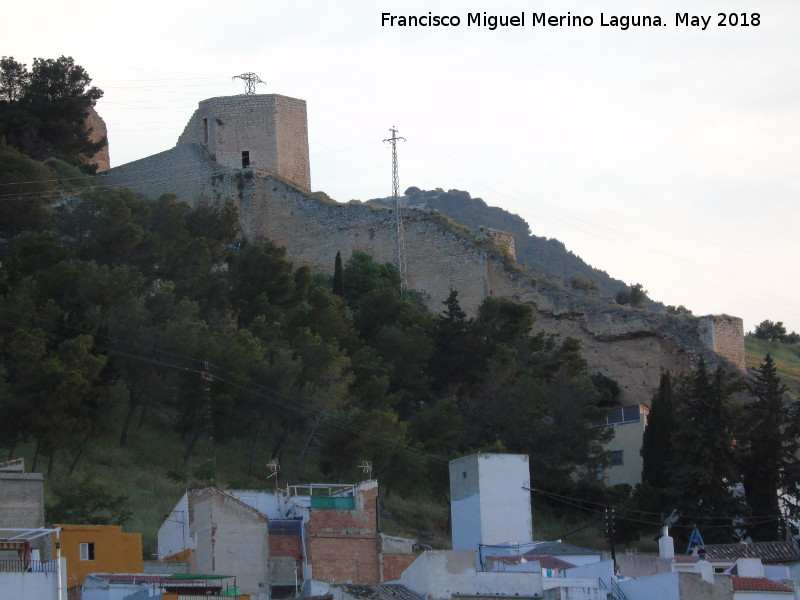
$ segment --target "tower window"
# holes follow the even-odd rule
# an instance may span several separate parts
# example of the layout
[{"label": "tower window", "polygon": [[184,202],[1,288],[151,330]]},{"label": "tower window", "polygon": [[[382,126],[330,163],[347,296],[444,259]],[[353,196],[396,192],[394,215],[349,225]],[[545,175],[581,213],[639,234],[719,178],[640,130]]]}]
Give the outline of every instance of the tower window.
[{"label": "tower window", "polygon": [[249,151],[242,151],[241,155],[242,167],[242,168],[246,168],[250,166],[250,160]]},{"label": "tower window", "polygon": [[207,118],[203,118],[203,123],[204,143],[207,144],[208,142],[208,120]]}]

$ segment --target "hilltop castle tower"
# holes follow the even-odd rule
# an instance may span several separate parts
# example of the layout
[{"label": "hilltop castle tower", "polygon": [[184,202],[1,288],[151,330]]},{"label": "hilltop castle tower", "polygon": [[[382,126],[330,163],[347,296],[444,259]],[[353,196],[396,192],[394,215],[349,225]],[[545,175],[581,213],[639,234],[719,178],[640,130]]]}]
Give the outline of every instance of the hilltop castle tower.
[{"label": "hilltop castle tower", "polygon": [[275,94],[244,94],[203,100],[188,122],[175,147],[169,150],[104,171],[100,176],[102,184],[130,188],[152,200],[165,193],[174,193],[182,200],[192,203],[200,201],[221,201],[241,194],[243,176],[251,180],[254,173],[264,176],[276,176],[301,191],[310,191],[310,171],[306,101]]},{"label": "hilltop castle tower", "polygon": [[177,145],[195,143],[205,148],[214,161],[222,166],[234,169],[255,168],[287,180],[302,189],[310,190],[310,178],[307,110],[305,101],[275,94],[257,95],[252,94],[213,98],[201,101],[178,140]]}]

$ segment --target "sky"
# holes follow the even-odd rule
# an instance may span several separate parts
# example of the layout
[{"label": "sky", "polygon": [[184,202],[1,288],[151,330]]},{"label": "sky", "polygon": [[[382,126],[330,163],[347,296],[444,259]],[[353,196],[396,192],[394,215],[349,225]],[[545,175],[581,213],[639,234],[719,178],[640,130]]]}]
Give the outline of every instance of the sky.
[{"label": "sky", "polygon": [[[698,315],[723,313],[742,317],[747,332],[767,318],[800,333],[800,0],[684,0],[678,1],[548,0],[263,0],[226,4],[204,0],[159,2],[4,0],[0,19],[0,54],[30,65],[35,57],[73,56],[105,93],[96,108],[107,124],[112,167],[171,148],[201,99],[244,93],[244,84],[235,75],[254,71],[264,82],[255,89],[307,100],[312,188],[342,202],[392,195],[390,127],[406,140],[398,145],[400,191],[410,186],[465,190],[526,219],[534,235],[558,239],[588,263],[628,283],[641,283],[652,298],[670,305],[684,305]],[[406,26],[383,24],[385,12],[392,16],[459,17],[458,26]],[[525,26],[467,25],[470,14],[525,18]],[[614,17],[643,16],[662,25],[614,27]],[[561,25],[533,24],[534,14],[564,18]],[[676,16],[686,14],[689,25],[678,23]]]}]

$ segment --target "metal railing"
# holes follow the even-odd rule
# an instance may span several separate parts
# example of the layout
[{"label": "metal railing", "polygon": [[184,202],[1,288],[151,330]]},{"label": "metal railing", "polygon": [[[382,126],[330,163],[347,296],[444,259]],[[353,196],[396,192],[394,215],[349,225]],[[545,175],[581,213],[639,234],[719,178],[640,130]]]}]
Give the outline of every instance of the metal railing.
[{"label": "metal railing", "polygon": [[52,573],[57,573],[57,565],[56,561],[40,561],[8,560],[0,560],[0,572],[12,572],[23,573],[28,572],[35,573],[39,572]]}]

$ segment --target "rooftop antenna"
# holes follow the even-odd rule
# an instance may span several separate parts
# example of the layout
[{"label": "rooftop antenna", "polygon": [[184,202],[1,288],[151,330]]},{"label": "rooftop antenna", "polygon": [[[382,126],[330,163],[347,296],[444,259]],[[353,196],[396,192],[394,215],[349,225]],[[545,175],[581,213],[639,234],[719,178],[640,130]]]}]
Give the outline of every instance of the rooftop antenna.
[{"label": "rooftop antenna", "polygon": [[366,476],[367,480],[370,480],[372,477],[372,471],[373,469],[371,461],[363,460],[359,467]]},{"label": "rooftop antenna", "polygon": [[232,80],[239,78],[245,82],[245,95],[255,95],[255,85],[258,83],[265,84],[258,75],[252,72],[249,72],[234,76],[233,75]]},{"label": "rooftop antenna", "polygon": [[265,465],[271,472],[266,478],[269,479],[275,476],[276,483],[276,487],[278,487],[278,475],[280,471],[280,464],[278,460],[273,458],[273,459]]},{"label": "rooftop antenna", "polygon": [[405,258],[402,216],[400,211],[398,166],[396,145],[399,140],[405,141],[405,138],[396,136],[398,132],[394,126],[390,130],[392,137],[383,141],[390,143],[392,148],[392,178],[393,194],[395,210],[397,257],[397,266],[400,277],[400,287],[401,293],[405,291],[407,287]]}]

